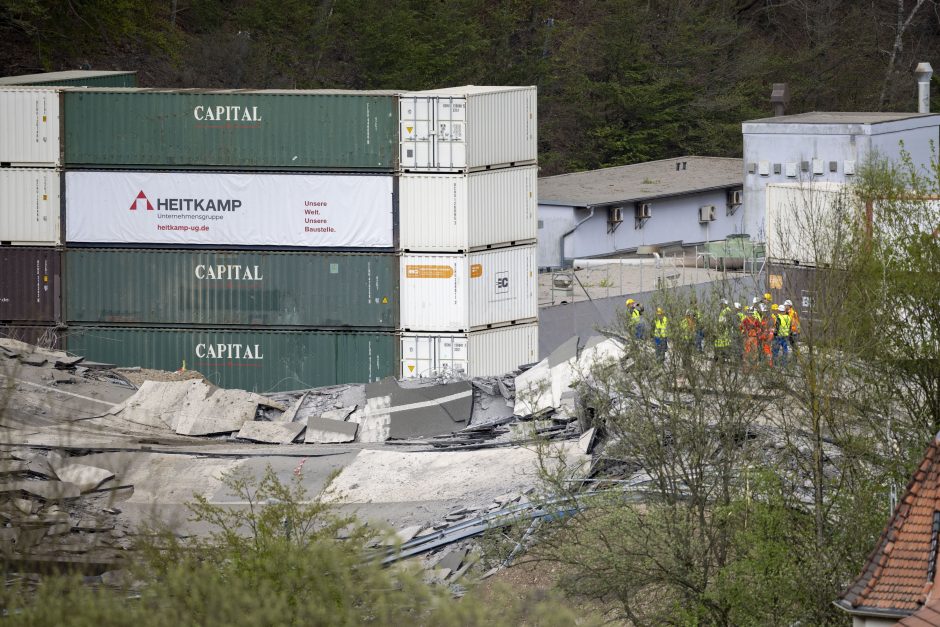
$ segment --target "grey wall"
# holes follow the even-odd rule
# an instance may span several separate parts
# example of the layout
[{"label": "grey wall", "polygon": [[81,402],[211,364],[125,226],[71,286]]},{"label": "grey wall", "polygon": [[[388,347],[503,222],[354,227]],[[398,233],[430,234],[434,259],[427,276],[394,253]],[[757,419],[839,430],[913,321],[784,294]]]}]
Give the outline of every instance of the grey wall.
[{"label": "grey wall", "polygon": [[[574,335],[584,338],[597,334],[599,328],[611,327],[617,320],[617,313],[624,310],[626,298],[632,298],[645,304],[650,302],[657,294],[656,290],[629,295],[543,307],[539,310],[539,358],[543,359],[555,349]],[[727,280],[726,286],[715,282],[673,288],[678,293],[686,293],[693,288],[703,301],[713,289],[726,289],[730,301],[750,302],[751,298],[765,291],[763,277],[742,276]],[[646,316],[650,316],[648,307]]]},{"label": "grey wall", "polygon": [[[850,184],[856,176],[845,174],[845,161],[855,161],[857,171],[870,157],[873,150],[882,156],[897,162],[900,158],[901,142],[910,154],[914,163],[922,168],[930,167],[930,141],[937,143],[940,127],[899,128],[900,122],[866,126],[855,124],[834,125],[778,124],[744,123],[744,191],[743,226],[755,241],[765,241],[766,185],[774,183],[803,183],[821,181]],[[766,176],[747,172],[748,163],[758,164],[762,161],[769,162],[770,174]],[[813,175],[811,161],[815,158],[824,160],[824,171],[823,175]],[[797,173],[795,177],[786,176],[787,162],[796,164]],[[802,172],[799,166],[802,161],[810,161],[810,172]],[[829,161],[837,161],[837,172],[829,172]],[[774,174],[773,164],[781,164],[781,174]]]},{"label": "grey wall", "polygon": [[[727,189],[651,200],[652,217],[646,221],[640,229],[635,228],[634,208],[631,204],[623,209],[623,222],[613,233],[608,233],[608,210],[599,207],[593,216],[566,239],[564,254],[565,259],[601,256],[635,248],[642,245],[652,245],[681,241],[686,244],[695,244],[725,239],[729,235],[742,232],[742,220],[743,212],[739,209],[734,216],[727,215]],[[699,222],[699,208],[705,205],[715,205],[716,220],[705,224]],[[587,215],[586,210],[579,210],[583,215]]]},{"label": "grey wall", "polygon": [[537,252],[538,268],[559,268],[563,265],[562,260],[561,239],[562,235],[573,227],[577,222],[574,207],[538,205],[538,218],[539,222]]}]

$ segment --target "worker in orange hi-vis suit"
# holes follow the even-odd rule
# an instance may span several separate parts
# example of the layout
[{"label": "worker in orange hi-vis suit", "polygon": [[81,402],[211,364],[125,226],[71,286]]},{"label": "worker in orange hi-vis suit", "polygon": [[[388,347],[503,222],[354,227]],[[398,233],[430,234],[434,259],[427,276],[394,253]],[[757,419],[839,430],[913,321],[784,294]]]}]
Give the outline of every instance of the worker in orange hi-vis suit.
[{"label": "worker in orange hi-vis suit", "polygon": [[745,307],[745,316],[741,319],[740,328],[744,340],[743,351],[743,355],[744,361],[747,366],[753,366],[759,359],[759,339],[761,332],[762,323],[758,312],[754,311],[748,311],[749,308]]},{"label": "worker in orange hi-vis suit", "polygon": [[774,339],[774,334],[776,323],[775,312],[767,311],[767,306],[761,303],[760,307],[762,316],[761,322],[760,337],[761,349],[769,365],[772,365],[772,347]]}]

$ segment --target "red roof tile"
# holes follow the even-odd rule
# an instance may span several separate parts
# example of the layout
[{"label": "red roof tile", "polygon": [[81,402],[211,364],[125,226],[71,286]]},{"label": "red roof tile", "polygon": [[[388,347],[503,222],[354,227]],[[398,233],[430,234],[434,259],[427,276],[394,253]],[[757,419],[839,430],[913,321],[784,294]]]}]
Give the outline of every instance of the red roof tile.
[{"label": "red roof tile", "polygon": [[[837,605],[852,613],[881,612],[911,614],[940,602],[940,597],[935,601],[931,594],[934,584],[928,573],[932,541],[934,513],[940,509],[940,433],[928,449],[874,550],[868,558],[860,575],[843,594]],[[940,625],[940,622],[901,622],[909,626]],[[940,619],[940,603],[932,615]],[[928,621],[934,618],[918,616],[917,621]]]},{"label": "red roof tile", "polygon": [[897,624],[904,627],[936,627],[940,626],[940,599],[934,599],[926,604],[919,610],[913,614],[899,621]]}]

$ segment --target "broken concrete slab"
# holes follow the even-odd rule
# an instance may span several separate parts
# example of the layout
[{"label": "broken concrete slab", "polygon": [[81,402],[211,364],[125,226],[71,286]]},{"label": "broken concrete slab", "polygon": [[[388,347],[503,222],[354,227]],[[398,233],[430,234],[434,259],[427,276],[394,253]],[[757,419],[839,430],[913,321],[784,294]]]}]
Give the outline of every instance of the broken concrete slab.
[{"label": "broken concrete slab", "polygon": [[418,534],[424,527],[424,525],[414,525],[412,526],[406,527],[395,532],[394,537],[394,541],[403,544],[408,542],[418,535]]},{"label": "broken concrete slab", "polygon": [[82,493],[88,492],[96,489],[103,483],[115,476],[113,472],[102,468],[76,463],[61,465],[56,471],[58,478],[63,481],[76,485]]},{"label": "broken concrete slab", "polygon": [[78,379],[68,372],[61,370],[52,370],[52,380],[53,384],[57,385],[64,384],[70,384],[76,382]]},{"label": "broken concrete slab", "polygon": [[169,382],[145,381],[132,397],[114,408],[109,413],[133,423],[156,428],[168,428],[181,435],[205,435],[237,432],[245,422],[253,421],[259,405],[285,411],[286,407],[260,395],[242,390],[231,390],[218,388],[202,380],[191,380]]},{"label": "broken concrete slab", "polygon": [[294,422],[298,413],[305,402],[310,392],[305,392],[291,405],[289,409],[282,414],[278,419],[278,422]]},{"label": "broken concrete slab", "polygon": [[449,570],[453,572],[459,569],[465,558],[469,550],[465,548],[454,548],[447,552],[435,565],[436,568]]},{"label": "broken concrete slab", "polygon": [[358,423],[312,417],[308,419],[304,443],[345,443],[355,441],[359,425]]},{"label": "broken concrete slab", "polygon": [[346,421],[349,417],[357,408],[355,405],[350,407],[345,407],[326,411],[321,414],[320,418],[325,420]]},{"label": "broken concrete slab", "polygon": [[559,408],[562,404],[562,397],[571,390],[577,380],[589,376],[595,366],[601,363],[622,359],[624,352],[623,344],[618,340],[601,336],[592,336],[579,354],[572,354],[573,338],[568,340],[548,357],[518,376],[515,383],[516,399],[514,410],[517,415],[528,415],[550,408]]},{"label": "broken concrete slab", "polygon": [[23,492],[40,498],[47,501],[62,499],[78,498],[81,493],[79,487],[71,483],[60,481],[43,481],[39,480],[33,481],[25,480],[0,483],[0,493],[10,493]]},{"label": "broken concrete slab", "polygon": [[20,362],[24,365],[39,367],[44,366],[48,360],[44,356],[36,354],[31,354],[20,357]]},{"label": "broken concrete slab", "polygon": [[242,439],[263,443],[274,444],[288,444],[294,441],[307,426],[298,422],[276,422],[250,421],[243,424],[235,437]]},{"label": "broken concrete slab", "polygon": [[65,357],[61,357],[55,360],[54,367],[57,369],[69,369],[84,361],[84,357],[80,356],[67,356]]},{"label": "broken concrete slab", "polygon": [[589,454],[593,450],[595,439],[596,429],[592,426],[579,437],[579,449],[585,454]]},{"label": "broken concrete slab", "polygon": [[514,379],[511,384],[506,381],[501,377],[497,379],[498,388],[501,394],[505,400],[510,401],[514,401],[515,396]]},{"label": "broken concrete slab", "polygon": [[401,387],[393,378],[366,385],[366,403],[363,409],[352,414],[349,419],[361,424],[359,442],[380,442],[390,438],[399,439],[447,434],[460,429],[469,423],[473,405],[473,389],[469,380],[439,385]]},{"label": "broken concrete slab", "polygon": [[29,462],[12,460],[6,461],[0,462],[0,475],[16,474],[28,472],[30,466]]}]

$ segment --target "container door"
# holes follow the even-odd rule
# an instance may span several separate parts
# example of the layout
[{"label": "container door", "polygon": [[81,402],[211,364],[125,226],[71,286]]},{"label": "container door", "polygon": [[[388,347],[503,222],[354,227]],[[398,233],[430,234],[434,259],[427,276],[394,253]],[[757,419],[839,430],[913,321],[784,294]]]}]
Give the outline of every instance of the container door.
[{"label": "container door", "polygon": [[29,166],[52,167],[60,165],[59,101],[59,91],[47,88],[31,89],[15,88],[13,89],[0,89],[0,137],[0,162],[12,166],[31,167]]},{"label": "container door", "polygon": [[433,376],[438,373],[450,371],[467,372],[467,346],[468,342],[466,336],[442,335],[402,335],[401,342],[402,366],[400,375],[402,379]]},{"label": "container door", "polygon": [[467,167],[466,140],[466,98],[441,96],[402,96],[400,102],[401,167],[406,170],[441,171],[461,171]]},{"label": "container door", "polygon": [[418,377],[430,367],[431,355],[431,350],[430,346],[431,338],[427,336],[412,336],[401,335],[401,361],[400,378],[405,379]]}]

